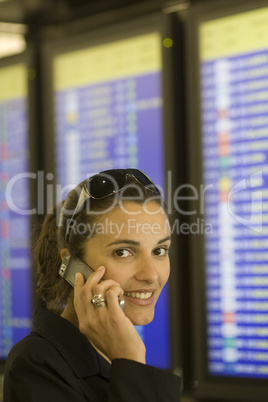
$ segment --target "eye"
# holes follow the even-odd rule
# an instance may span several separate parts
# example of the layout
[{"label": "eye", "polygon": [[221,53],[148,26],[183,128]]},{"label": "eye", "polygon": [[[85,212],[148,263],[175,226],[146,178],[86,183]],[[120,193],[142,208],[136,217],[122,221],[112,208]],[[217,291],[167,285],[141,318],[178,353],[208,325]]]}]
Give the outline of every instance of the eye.
[{"label": "eye", "polygon": [[117,257],[124,258],[131,256],[132,254],[129,250],[125,249],[117,249],[119,250],[115,250],[114,253]]},{"label": "eye", "polygon": [[154,255],[162,257],[168,254],[168,248],[166,247],[160,247],[154,250]]}]

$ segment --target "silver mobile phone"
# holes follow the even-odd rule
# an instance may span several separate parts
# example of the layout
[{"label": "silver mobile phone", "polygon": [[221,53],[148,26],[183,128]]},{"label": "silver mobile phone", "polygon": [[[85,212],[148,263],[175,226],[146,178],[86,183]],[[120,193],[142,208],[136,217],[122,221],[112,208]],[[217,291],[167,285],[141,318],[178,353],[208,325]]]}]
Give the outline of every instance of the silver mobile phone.
[{"label": "silver mobile phone", "polygon": [[[71,257],[70,253],[67,251],[62,261],[59,271],[59,275],[62,277],[74,287],[75,281],[75,276],[78,272],[83,274],[86,280],[87,280],[90,275],[95,271],[90,267],[83,261],[79,258],[77,258]],[[122,310],[124,307],[124,301],[119,297],[118,296],[120,306]]]},{"label": "silver mobile phone", "polygon": [[79,258],[75,258],[71,257],[70,253],[68,252],[67,251],[63,259],[59,270],[60,277],[61,276],[74,287],[75,281],[75,276],[78,272],[83,274],[86,280],[87,280],[90,275],[95,271],[91,268],[83,261]]}]

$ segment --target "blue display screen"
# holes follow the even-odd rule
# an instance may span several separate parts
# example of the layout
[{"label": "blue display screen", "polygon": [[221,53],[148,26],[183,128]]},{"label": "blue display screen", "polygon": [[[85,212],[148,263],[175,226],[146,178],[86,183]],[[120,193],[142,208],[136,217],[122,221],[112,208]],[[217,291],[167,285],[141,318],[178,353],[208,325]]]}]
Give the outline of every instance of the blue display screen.
[{"label": "blue display screen", "polygon": [[31,305],[32,283],[30,248],[30,217],[24,213],[29,210],[29,183],[28,179],[29,169],[29,157],[27,100],[25,91],[26,83],[26,68],[22,65],[2,68],[0,74],[1,91],[0,100],[0,180],[1,184],[0,191],[0,279],[0,359],[4,360],[12,346],[30,332],[32,311]]},{"label": "blue display screen", "polygon": [[[56,142],[57,155],[56,160],[57,182],[69,190],[86,178],[102,170],[117,168],[137,168],[143,171],[155,181],[160,187],[164,189],[164,150],[161,48],[161,37],[158,32],[152,33],[62,55],[56,57],[54,67]],[[162,368],[170,368],[170,347],[168,289],[166,285],[157,304],[155,318],[151,324],[137,328],[146,345],[148,363]]]},{"label": "blue display screen", "polygon": [[201,82],[202,114],[203,170],[204,184],[206,188],[205,207],[205,220],[210,227],[205,236],[207,315],[207,334],[209,373],[215,375],[268,379],[268,113],[268,44],[261,40],[259,35],[264,27],[262,19],[268,10],[264,9],[224,18],[205,23],[200,31],[201,37]]}]

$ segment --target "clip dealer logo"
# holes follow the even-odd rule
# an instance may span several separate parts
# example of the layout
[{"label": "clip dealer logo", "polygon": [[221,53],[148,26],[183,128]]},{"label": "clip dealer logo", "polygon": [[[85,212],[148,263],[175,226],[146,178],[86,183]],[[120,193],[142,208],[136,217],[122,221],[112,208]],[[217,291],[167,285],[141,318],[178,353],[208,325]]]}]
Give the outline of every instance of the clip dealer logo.
[{"label": "clip dealer logo", "polygon": [[[264,195],[268,199],[268,192],[265,188],[263,171],[260,170],[236,182],[222,180],[220,184],[216,183],[196,187],[191,184],[184,183],[177,187],[172,186],[172,172],[168,172],[165,189],[167,213],[176,217],[172,224],[172,233],[183,234],[213,234],[214,229],[218,226],[222,226],[225,231],[235,224],[239,224],[257,233],[262,233],[265,217],[264,212],[268,207],[263,201]],[[51,173],[45,174],[42,170],[37,173],[26,172],[15,175],[7,182],[5,193],[7,208],[18,215],[30,215],[50,213],[56,200],[57,204],[62,201],[75,186],[71,184],[64,186],[54,183],[54,175]],[[36,205],[30,206],[29,193],[32,180],[37,191],[36,198]],[[213,200],[214,213],[211,208],[209,200]],[[267,197],[263,192],[267,191]],[[28,197],[22,196],[28,193]],[[210,218],[213,214],[215,219]]]},{"label": "clip dealer logo", "polygon": [[228,210],[231,217],[240,224],[257,233],[261,233],[263,228],[263,188],[264,182],[263,173],[261,170],[254,173],[248,177],[242,179],[233,185],[230,190],[228,196]]}]

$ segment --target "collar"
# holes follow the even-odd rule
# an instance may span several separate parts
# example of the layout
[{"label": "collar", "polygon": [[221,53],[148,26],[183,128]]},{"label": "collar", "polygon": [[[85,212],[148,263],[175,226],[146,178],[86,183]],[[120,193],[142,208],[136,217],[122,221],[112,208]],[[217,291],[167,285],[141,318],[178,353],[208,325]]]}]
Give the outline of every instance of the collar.
[{"label": "collar", "polygon": [[77,377],[83,378],[99,374],[108,379],[110,378],[111,365],[98,353],[88,340],[79,330],[76,326],[64,318],[48,310],[43,304],[39,304],[34,313],[33,320],[33,328],[32,332],[38,333],[38,334],[51,342],[62,356],[64,359],[72,368]]}]

